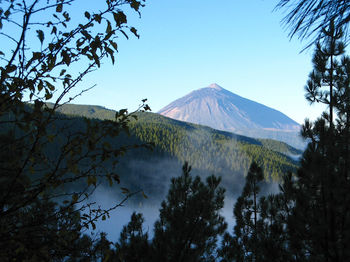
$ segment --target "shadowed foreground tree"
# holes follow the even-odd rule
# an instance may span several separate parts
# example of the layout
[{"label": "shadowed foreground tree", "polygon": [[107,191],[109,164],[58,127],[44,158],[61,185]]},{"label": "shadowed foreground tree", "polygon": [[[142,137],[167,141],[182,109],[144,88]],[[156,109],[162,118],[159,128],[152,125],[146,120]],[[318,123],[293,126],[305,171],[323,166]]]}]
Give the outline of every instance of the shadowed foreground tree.
[{"label": "shadowed foreground tree", "polygon": [[193,178],[190,174],[191,168],[187,163],[184,164],[182,176],[171,179],[171,185],[166,200],[162,202],[160,213],[160,218],[155,224],[155,233],[152,246],[152,253],[154,256],[151,261],[171,261],[175,262],[194,261],[215,261],[215,253],[217,237],[225,231],[226,225],[224,218],[219,214],[224,204],[224,189],[219,187],[220,179],[213,176],[208,177],[204,184],[198,176]]},{"label": "shadowed foreground tree", "polygon": [[131,217],[131,221],[127,225],[123,227],[118,243],[115,244],[116,252],[110,261],[131,262],[140,262],[149,261],[151,253],[150,245],[148,242],[148,233],[143,233],[143,224],[144,220],[143,215],[134,212]]},{"label": "shadowed foreground tree", "polygon": [[[303,155],[300,168],[297,173],[295,188],[295,205],[291,215],[288,219],[289,232],[291,236],[291,246],[297,246],[300,253],[305,255],[305,261],[346,261],[350,259],[349,247],[350,231],[350,198],[349,194],[350,186],[350,175],[349,170],[350,156],[349,145],[350,105],[349,101],[350,75],[350,59],[344,55],[339,61],[333,60],[333,77],[323,70],[320,80],[328,84],[333,80],[333,98],[327,100],[328,94],[322,97],[323,93],[313,90],[308,82],[306,97],[327,104],[334,109],[336,116],[334,124],[332,115],[326,113],[313,123],[306,121],[302,131],[303,136],[311,141]],[[318,44],[315,55],[315,68],[319,72],[327,66],[321,52]],[[343,48],[343,44],[336,41],[333,36],[331,44],[324,47],[326,51],[331,45],[335,51],[339,45]]]},{"label": "shadowed foreground tree", "polygon": [[[57,212],[57,208],[54,203],[45,201],[38,201],[30,206],[25,210],[18,211],[15,217],[9,217],[10,221],[3,219],[0,227],[2,232],[8,232],[2,235],[2,239],[0,243],[0,261],[47,261],[54,260],[58,261],[62,260],[68,255],[72,255],[73,251],[79,246],[78,241],[80,237],[80,218],[78,213],[74,213],[68,209]],[[7,225],[14,223],[23,225],[18,229],[8,228]]]},{"label": "shadowed foreground tree", "polygon": [[[334,104],[336,104],[335,98],[337,98],[337,92],[343,88],[343,83],[338,81],[340,76],[339,71],[343,65],[343,61],[340,61],[339,57],[343,55],[345,51],[345,46],[342,41],[343,33],[340,28],[336,28],[333,22],[330,22],[328,26],[322,32],[323,42],[318,42],[316,45],[316,49],[312,60],[314,68],[310,74],[309,79],[305,88],[306,92],[306,99],[311,103],[322,103],[329,106],[329,114],[323,116],[328,120],[331,125],[333,124],[333,112]],[[323,88],[328,88],[328,90],[323,90]]]},{"label": "shadowed foreground tree", "polygon": [[[234,236],[225,235],[223,243],[223,247],[220,253],[224,261],[324,261],[333,262],[348,261],[350,257],[350,181],[350,173],[349,169],[350,157],[349,142],[350,132],[350,98],[349,94],[350,82],[350,59],[343,55],[340,59],[335,57],[343,54],[344,44],[340,43],[341,33],[331,22],[324,30],[323,42],[318,43],[314,57],[314,68],[306,87],[306,97],[309,101],[323,103],[330,106],[330,113],[325,113],[313,123],[307,120],[303,126],[302,135],[310,142],[300,161],[300,167],[294,177],[290,174],[285,177],[284,182],[280,187],[280,193],[273,196],[259,198],[259,215],[256,219],[255,198],[253,192],[251,200],[246,202],[239,198],[235,207],[236,226]],[[325,85],[329,90],[321,90]],[[250,180],[248,174],[247,179],[248,185]]]},{"label": "shadowed foreground tree", "polygon": [[148,239],[148,234],[143,231],[143,224],[144,220],[142,214],[133,213],[130,221],[122,230],[119,241],[115,244],[115,248],[105,252],[112,254],[107,261],[171,261],[177,262],[184,261],[216,261],[217,258],[216,249],[218,237],[223,234],[226,228],[226,224],[220,212],[224,204],[224,189],[219,187],[220,179],[210,175],[204,184],[198,176],[194,177],[190,175],[191,168],[186,162],[183,167],[183,173],[180,177],[172,178],[170,188],[166,200],[162,202],[159,217],[154,226],[154,237],[151,243]]},{"label": "shadowed foreground tree", "polygon": [[258,226],[258,221],[260,217],[261,208],[258,202],[259,198],[260,189],[259,184],[263,181],[264,177],[262,170],[254,161],[250,167],[246,178],[246,182],[241,196],[238,198],[234,208],[234,215],[236,219],[236,225],[234,228],[235,238],[234,236],[234,241],[238,248],[237,253],[242,253],[245,261],[256,261],[258,254],[259,249],[258,242],[258,235],[259,231]]},{"label": "shadowed foreground tree", "polygon": [[345,57],[342,60],[342,66],[336,71],[348,73],[338,76],[338,88],[336,94],[337,98],[334,107],[337,113],[336,123],[330,126],[327,118],[322,117],[313,123],[307,121],[303,128],[303,135],[311,141],[303,155],[301,162],[301,167],[298,171],[295,187],[295,206],[288,222],[289,231],[291,235],[291,246],[298,246],[301,253],[306,254],[305,261],[346,261],[350,259],[350,198],[349,194],[350,186],[350,180],[349,165],[350,161],[349,140],[350,135],[349,130],[349,85],[342,86],[340,82],[349,83],[349,59]]},{"label": "shadowed foreground tree", "polygon": [[[125,109],[117,113],[114,121],[83,120],[79,122],[55,113],[62,104],[70,102],[89,88],[82,89],[77,86],[86,75],[99,68],[104,60],[109,57],[114,64],[118,37],[123,36],[128,37],[129,32],[138,37],[136,29],[128,25],[125,11],[129,9],[139,14],[144,1],[130,0],[102,0],[91,6],[89,10],[82,10],[75,0],[0,0],[0,39],[2,46],[0,53],[0,180],[0,243],[2,254],[11,254],[13,259],[26,260],[47,261],[48,254],[59,253],[63,259],[65,250],[64,242],[69,243],[69,238],[79,234],[81,228],[95,227],[94,223],[98,218],[106,219],[109,210],[104,210],[89,202],[88,198],[94,191],[102,179],[106,179],[111,185],[115,182],[119,183],[119,176],[113,171],[119,157],[134,145],[110,146],[109,139],[128,132],[128,123],[131,117]],[[79,218],[76,225],[67,236],[61,234],[64,230],[64,224],[56,224],[63,219],[75,219]],[[49,237],[50,246],[44,244],[39,248],[25,248],[33,246],[36,242],[27,237],[21,237],[27,234],[40,242]],[[82,11],[74,12],[74,19],[69,15],[72,8]],[[139,109],[148,110],[149,106],[142,104]],[[130,192],[124,189],[126,199]],[[53,102],[52,106],[47,105],[48,100]]]},{"label": "shadowed foreground tree", "polygon": [[234,235],[230,236],[227,232],[223,239],[222,247],[220,249],[219,253],[223,260],[224,261],[260,261],[256,258],[260,256],[261,251],[258,240],[262,229],[259,223],[261,216],[261,206],[259,202],[260,194],[260,185],[264,179],[264,176],[261,168],[254,162],[250,166],[246,179],[246,182],[241,195],[237,200],[234,209],[234,216],[236,220],[236,224],[234,228]]},{"label": "shadowed foreground tree", "polygon": [[253,165],[248,174],[242,196],[237,199],[234,210],[236,221],[234,229],[234,236],[225,233],[219,253],[222,261],[257,261],[261,262],[274,261],[322,261],[333,262],[348,261],[350,257],[350,206],[349,145],[343,142],[348,141],[349,135],[345,125],[337,117],[337,125],[329,127],[327,119],[321,118],[312,125],[304,126],[304,135],[311,140],[301,160],[301,165],[295,177],[289,174],[285,177],[284,182],[280,187],[280,193],[266,197],[258,197],[258,169]]},{"label": "shadowed foreground tree", "polygon": [[294,189],[292,194],[287,194],[287,198],[293,198],[295,203],[288,218],[288,231],[290,239],[289,245],[295,256],[295,261],[348,261],[350,258],[349,248],[350,232],[350,199],[349,192],[350,188],[349,163],[349,145],[344,143],[349,138],[349,133],[342,128],[337,124],[334,128],[327,126],[327,120],[321,118],[311,125],[304,127],[305,135],[312,140],[302,157],[301,166],[297,173]]}]

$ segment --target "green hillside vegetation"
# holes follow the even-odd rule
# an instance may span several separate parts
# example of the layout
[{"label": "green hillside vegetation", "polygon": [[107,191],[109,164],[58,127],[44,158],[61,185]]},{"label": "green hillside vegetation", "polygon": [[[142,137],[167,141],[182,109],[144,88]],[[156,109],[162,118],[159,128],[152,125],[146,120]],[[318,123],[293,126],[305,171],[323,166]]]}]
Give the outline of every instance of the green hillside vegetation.
[{"label": "green hillside vegetation", "polygon": [[283,142],[277,141],[278,140],[266,139],[258,139],[261,143],[261,145],[271,150],[288,155],[300,156],[302,153],[302,151],[291,146]]},{"label": "green hillside vegetation", "polygon": [[[279,176],[289,170],[295,170],[297,163],[286,155],[297,155],[302,153],[300,151],[282,142],[266,139],[254,139],[227,132],[215,130],[208,127],[187,123],[167,118],[157,114],[144,112],[142,113],[136,113],[138,119],[130,123],[131,136],[127,139],[134,142],[151,143],[155,145],[154,150],[151,152],[144,149],[131,152],[125,158],[129,160],[150,160],[159,162],[159,158],[174,159],[181,167],[181,163],[188,161],[194,169],[205,171],[210,174],[214,174],[223,176],[223,181],[230,184],[234,183],[234,176],[247,173],[248,167],[253,160],[263,167],[266,179],[279,180]],[[102,120],[112,120],[116,112],[99,106],[79,105],[68,104],[61,107],[59,111],[64,114]]]},{"label": "green hillside vegetation", "polygon": [[141,141],[154,143],[158,149],[167,152],[178,159],[182,162],[189,161],[193,167],[209,171],[216,174],[225,173],[225,170],[230,170],[231,173],[246,172],[251,161],[254,160],[264,167],[264,171],[271,176],[274,180],[278,180],[278,174],[295,168],[296,164],[291,159],[279,152],[273,151],[263,145],[261,141],[237,135],[231,133],[218,131],[210,128],[169,119],[156,114],[148,113],[141,116],[138,121],[131,123],[131,130]]},{"label": "green hillside vegetation", "polygon": [[[113,120],[116,112],[101,106],[93,105],[85,105],[67,104],[63,106],[57,111],[64,114],[74,116],[83,116],[88,118],[104,120]],[[298,155],[302,154],[302,151],[291,146],[283,142],[271,139],[253,139],[240,135],[236,135],[236,137],[240,137],[242,140],[247,139],[251,143],[262,145],[267,148],[277,152],[285,154]],[[147,113],[139,114],[138,112],[139,121],[156,121],[164,123],[168,122],[169,123],[177,125],[183,123],[186,125],[194,127],[204,127],[199,125],[189,123],[185,123],[181,121],[171,119],[157,114]],[[215,130],[215,132],[223,134],[228,136],[233,134],[232,133],[223,131]],[[211,128],[208,129],[212,130]]]}]

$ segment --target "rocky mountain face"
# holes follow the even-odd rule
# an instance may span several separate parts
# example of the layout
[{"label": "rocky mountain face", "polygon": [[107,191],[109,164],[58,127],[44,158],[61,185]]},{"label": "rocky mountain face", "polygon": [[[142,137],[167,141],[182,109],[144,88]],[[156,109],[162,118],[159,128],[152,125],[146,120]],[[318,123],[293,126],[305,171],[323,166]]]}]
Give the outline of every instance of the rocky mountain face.
[{"label": "rocky mountain face", "polygon": [[258,138],[270,138],[279,140],[288,143],[294,147],[303,148],[305,144],[299,136],[300,125],[296,122],[284,114],[274,109],[235,94],[223,88],[216,84],[211,84],[210,86],[196,90],[183,97],[176,100],[157,112],[164,116],[178,120],[204,125],[217,129]]}]

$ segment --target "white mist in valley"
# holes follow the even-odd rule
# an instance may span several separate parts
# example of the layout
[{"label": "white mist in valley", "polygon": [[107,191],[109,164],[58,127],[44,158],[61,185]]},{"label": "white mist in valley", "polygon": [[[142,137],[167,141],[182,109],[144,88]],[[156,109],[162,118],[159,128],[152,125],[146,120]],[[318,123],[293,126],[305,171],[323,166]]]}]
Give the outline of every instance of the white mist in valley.
[{"label": "white mist in valley", "polygon": [[[127,225],[133,212],[142,213],[144,218],[143,230],[148,233],[149,238],[152,239],[153,235],[154,223],[158,219],[161,202],[166,198],[172,177],[179,177],[182,173],[182,163],[169,157],[148,160],[136,159],[129,159],[124,165],[127,171],[121,178],[121,186],[123,186],[123,179],[128,179],[135,186],[131,191],[143,191],[148,197],[144,198],[141,193],[134,195],[121,206],[110,212],[110,217],[103,221],[101,220],[96,223],[97,229],[89,232],[96,237],[102,232],[107,233],[107,237],[110,241],[114,242],[118,241],[123,226]],[[206,150],[202,150],[197,154],[211,161],[217,172],[212,172],[193,168],[191,173],[193,177],[199,175],[204,183],[206,177],[213,174],[222,177],[221,186],[226,189],[225,198],[225,204],[221,212],[228,224],[227,231],[232,234],[235,221],[233,214],[234,205],[237,199],[240,195],[245,183],[245,175],[243,170],[234,174],[225,173],[225,169],[220,168],[221,159],[208,157]],[[115,205],[121,201],[125,195],[121,194],[121,190],[119,186],[112,186],[102,185],[96,190],[90,201],[95,202],[103,209],[107,209]],[[263,195],[278,193],[278,186],[276,183],[263,183],[261,187],[261,191]],[[187,132],[187,136],[192,143],[197,144],[197,135],[193,132]],[[206,133],[201,135],[206,137],[208,145],[213,139],[209,128]],[[230,140],[231,144],[226,146],[235,147],[239,145]],[[185,145],[181,145],[183,150],[185,150]]]},{"label": "white mist in valley", "polygon": [[[130,221],[131,215],[133,212],[142,213],[145,220],[143,227],[144,232],[147,232],[150,239],[152,239],[154,234],[153,230],[155,221],[158,219],[162,199],[157,202],[149,203],[146,200],[143,205],[137,206],[126,201],[124,205],[110,212],[110,217],[103,221],[99,220],[96,224],[96,230],[88,232],[94,236],[98,237],[99,234],[103,232],[107,233],[107,238],[114,243],[119,240],[120,233],[123,227]],[[121,199],[116,198],[115,192],[109,188],[101,187],[95,193],[91,200],[100,204],[101,208],[108,208],[118,203]],[[235,222],[233,215],[233,209],[237,196],[232,196],[226,195],[224,208],[221,211],[221,215],[223,215],[228,225],[228,232],[232,233]]]},{"label": "white mist in valley", "polygon": [[[160,202],[156,205],[155,203],[151,204],[141,205],[136,205],[127,200],[123,205],[116,208],[109,213],[110,217],[105,220],[99,220],[96,224],[96,230],[88,232],[91,234],[96,236],[103,232],[107,233],[107,237],[110,241],[115,242],[119,240],[120,233],[122,230],[123,226],[127,225],[130,220],[131,216],[133,212],[142,213],[145,219],[144,226],[144,232],[148,232],[149,238],[153,237],[153,227],[154,223],[158,217],[159,213]],[[119,203],[122,199],[120,195],[115,192],[116,188],[112,188],[100,187],[94,194],[90,200],[97,203],[102,208],[107,209]]]}]

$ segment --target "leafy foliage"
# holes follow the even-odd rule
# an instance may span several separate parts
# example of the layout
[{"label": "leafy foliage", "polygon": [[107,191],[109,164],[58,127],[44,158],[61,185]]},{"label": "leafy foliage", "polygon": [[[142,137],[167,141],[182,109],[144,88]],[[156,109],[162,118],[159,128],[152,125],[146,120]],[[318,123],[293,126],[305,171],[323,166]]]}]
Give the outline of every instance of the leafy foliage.
[{"label": "leafy foliage", "polygon": [[[119,176],[111,170],[117,165],[116,159],[124,154],[128,147],[112,147],[106,140],[128,132],[127,126],[130,116],[126,110],[116,111],[113,121],[98,121],[82,120],[77,127],[69,118],[56,114],[60,106],[86,91],[77,89],[77,85],[87,74],[101,66],[101,62],[108,56],[114,64],[117,38],[121,35],[128,37],[127,29],[132,34],[138,36],[136,29],[127,24],[126,8],[139,14],[144,1],[131,0],[113,1],[105,0],[88,11],[82,10],[83,18],[78,18],[78,22],[70,17],[70,10],[75,7],[76,0],[21,1],[17,0],[0,1],[0,37],[3,48],[0,53],[0,144],[1,152],[0,169],[1,173],[0,214],[0,246],[4,247],[4,260],[8,259],[26,261],[47,261],[51,257],[58,260],[64,260],[66,256],[73,256],[74,241],[80,239],[80,230],[90,227],[94,228],[96,219],[108,216],[109,209],[104,210],[90,203],[88,199],[98,185],[101,179],[107,179],[111,184],[120,182]],[[112,167],[107,173],[103,166],[107,164]],[[144,104],[139,108],[147,110],[148,106]],[[50,107],[45,102],[54,101]],[[128,198],[129,191],[123,198]]]},{"label": "leafy foliage", "polygon": [[[19,260],[23,261],[27,261],[61,260],[67,255],[71,255],[71,251],[77,248],[77,241],[80,237],[80,231],[81,227],[79,214],[72,212],[69,207],[65,208],[57,209],[54,203],[46,201],[38,201],[17,213],[17,217],[6,217],[2,219],[1,228],[1,249],[0,260],[5,261]],[[14,223],[18,227],[12,227]]]}]

